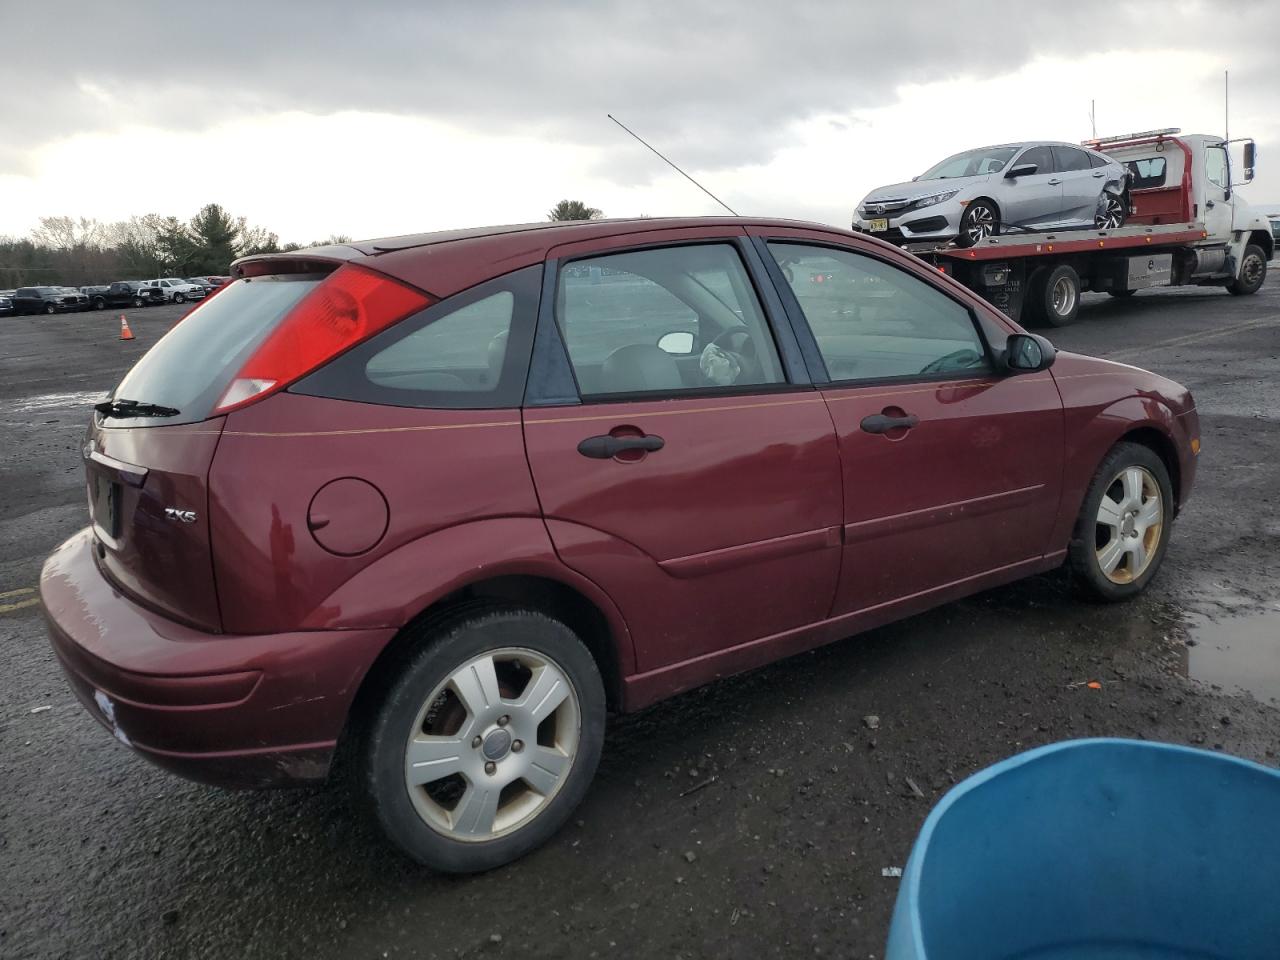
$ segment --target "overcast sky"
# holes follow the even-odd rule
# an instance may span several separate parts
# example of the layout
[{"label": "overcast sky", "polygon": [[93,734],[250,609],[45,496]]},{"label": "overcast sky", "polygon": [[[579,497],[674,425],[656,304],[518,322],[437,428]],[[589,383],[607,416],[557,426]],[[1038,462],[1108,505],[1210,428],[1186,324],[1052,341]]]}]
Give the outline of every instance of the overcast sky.
[{"label": "overcast sky", "polygon": [[111,220],[152,212],[186,218],[212,200],[290,240],[307,241],[338,233],[366,237],[470,225],[538,220],[561,198],[581,199],[613,216],[710,214],[716,205],[605,119],[610,111],[673,158],[741,213],[806,218],[847,226],[853,204],[876,185],[905,180],[958,149],[1024,138],[1078,140],[1089,135],[1089,101],[1096,98],[1099,135],[1169,126],[1210,134],[1223,131],[1223,69],[1231,69],[1231,134],[1259,140],[1259,179],[1243,193],[1254,202],[1280,202],[1280,76],[1276,57],[1280,4],[1265,2],[900,2],[764,3],[751,0],[477,2],[271,2],[200,4],[0,0],[5,41],[0,72],[0,234],[24,235],[42,215],[65,214]]}]

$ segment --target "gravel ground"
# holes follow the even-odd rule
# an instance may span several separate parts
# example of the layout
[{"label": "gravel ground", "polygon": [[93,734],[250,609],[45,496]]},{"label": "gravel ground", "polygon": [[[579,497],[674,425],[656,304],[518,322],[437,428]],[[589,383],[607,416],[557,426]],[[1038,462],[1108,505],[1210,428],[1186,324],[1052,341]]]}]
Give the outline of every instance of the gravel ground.
[{"label": "gravel ground", "polygon": [[137,342],[118,342],[118,313],[0,319],[0,636],[7,666],[0,678],[0,954],[6,957],[111,957],[796,956],[879,956],[899,881],[882,877],[882,867],[903,864],[927,810],[954,781],[1015,751],[1073,736],[1119,735],[1200,745],[1275,764],[1280,737],[1273,697],[1280,691],[1280,280],[1253,298],[1232,298],[1220,290],[1157,291],[1123,302],[1089,297],[1078,325],[1051,333],[1059,347],[1137,363],[1189,384],[1198,398],[1204,440],[1197,489],[1175,529],[1165,568],[1144,598],[1120,607],[1080,604],[1059,574],[1031,579],[688,694],[611,726],[597,783],[572,823],[546,847],[517,864],[477,877],[451,880],[419,871],[387,847],[349,808],[343,788],[233,794],[180,781],[153,768],[115,742],[77,706],[50,653],[31,593],[44,555],[86,521],[78,451],[90,403],[181,314],[182,307],[129,311]]}]

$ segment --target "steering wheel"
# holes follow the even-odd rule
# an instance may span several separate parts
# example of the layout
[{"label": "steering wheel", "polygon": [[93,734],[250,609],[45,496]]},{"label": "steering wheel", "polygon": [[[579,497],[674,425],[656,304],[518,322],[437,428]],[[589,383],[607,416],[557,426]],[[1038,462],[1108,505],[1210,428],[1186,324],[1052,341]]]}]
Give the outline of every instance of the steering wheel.
[{"label": "steering wheel", "polygon": [[746,326],[739,325],[726,330],[714,338],[711,343],[722,350],[733,355],[739,362],[741,370],[735,382],[748,384],[759,382],[760,376],[760,365],[754,339]]},{"label": "steering wheel", "polygon": [[970,368],[982,364],[983,356],[971,348],[962,348],[932,361],[921,368],[920,373],[943,372]]}]

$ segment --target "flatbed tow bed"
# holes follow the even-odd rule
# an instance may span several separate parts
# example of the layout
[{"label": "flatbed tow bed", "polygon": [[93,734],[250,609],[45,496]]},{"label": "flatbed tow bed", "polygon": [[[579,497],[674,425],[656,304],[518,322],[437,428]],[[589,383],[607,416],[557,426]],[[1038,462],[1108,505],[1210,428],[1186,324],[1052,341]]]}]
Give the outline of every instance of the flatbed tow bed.
[{"label": "flatbed tow bed", "polygon": [[[1204,224],[1194,223],[1138,225],[1096,230],[1082,229],[1010,234],[986,238],[979,244],[965,249],[953,243],[907,244],[904,248],[974,290],[1014,320],[1047,321],[1054,326],[1052,317],[1040,317],[1036,311],[1023,311],[1031,284],[1059,265],[1070,264],[1079,278],[1076,291],[1067,298],[1077,298],[1083,280],[1090,289],[1121,293],[1145,287],[1167,285],[1172,282],[1174,253],[1208,239]],[[1150,252],[1146,263],[1130,261]]]}]

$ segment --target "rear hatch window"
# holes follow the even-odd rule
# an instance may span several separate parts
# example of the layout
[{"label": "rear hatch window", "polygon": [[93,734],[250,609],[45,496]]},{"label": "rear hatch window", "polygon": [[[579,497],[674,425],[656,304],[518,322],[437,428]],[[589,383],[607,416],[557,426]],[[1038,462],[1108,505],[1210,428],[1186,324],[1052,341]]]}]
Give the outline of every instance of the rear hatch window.
[{"label": "rear hatch window", "polygon": [[324,277],[313,274],[260,276],[234,281],[187,315],[132,368],[112,394],[112,401],[127,401],[178,411],[166,417],[128,418],[129,426],[165,426],[198,422],[209,418],[228,385],[253,351],[300,300],[319,285]]}]

